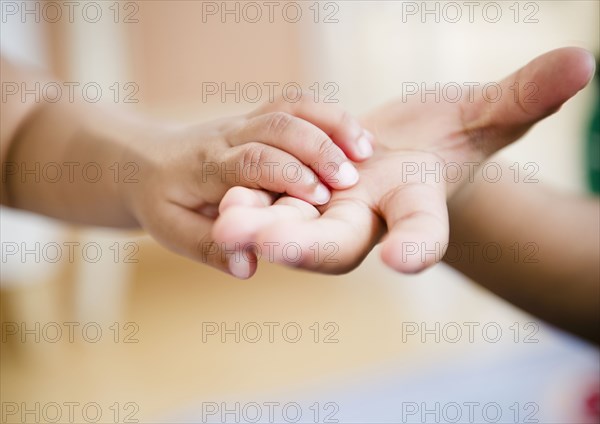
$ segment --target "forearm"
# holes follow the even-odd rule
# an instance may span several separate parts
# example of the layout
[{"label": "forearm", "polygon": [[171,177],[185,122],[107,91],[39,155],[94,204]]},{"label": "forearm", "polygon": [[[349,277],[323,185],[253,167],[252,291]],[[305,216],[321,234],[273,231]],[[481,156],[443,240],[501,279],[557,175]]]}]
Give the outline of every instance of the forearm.
[{"label": "forearm", "polygon": [[[66,97],[55,103],[31,101],[33,96],[21,100],[21,94],[11,95],[3,92],[2,123],[6,130],[2,132],[2,204],[35,212],[73,222],[95,225],[122,227],[134,227],[138,225],[131,213],[124,191],[140,183],[138,170],[143,165],[141,152],[150,132],[142,125],[98,104],[72,103]],[[27,87],[34,87],[36,82],[45,83],[44,77],[2,61],[4,91],[8,83],[20,85],[25,82]]]},{"label": "forearm", "polygon": [[[460,258],[453,249],[449,249],[445,261],[483,286],[532,314],[582,336],[598,341],[598,328],[600,324],[600,269],[598,261],[600,256],[600,202],[596,199],[566,194],[540,184],[517,184],[504,179],[494,184],[481,181],[466,186],[452,198],[449,204],[450,222],[450,246],[459,247],[463,253]],[[465,245],[474,251],[473,255],[464,254],[468,250]],[[496,246],[501,248],[499,257]],[[487,253],[482,249],[489,245]]]},{"label": "forearm", "polygon": [[141,165],[138,160],[130,160],[132,146],[141,141],[135,138],[143,133],[133,124],[128,124],[114,117],[100,107],[88,105],[58,104],[41,104],[27,119],[12,141],[3,164],[3,188],[5,192],[4,200],[7,205],[78,223],[119,227],[135,227],[137,223],[130,213],[124,194],[125,184],[139,184],[137,171]]}]

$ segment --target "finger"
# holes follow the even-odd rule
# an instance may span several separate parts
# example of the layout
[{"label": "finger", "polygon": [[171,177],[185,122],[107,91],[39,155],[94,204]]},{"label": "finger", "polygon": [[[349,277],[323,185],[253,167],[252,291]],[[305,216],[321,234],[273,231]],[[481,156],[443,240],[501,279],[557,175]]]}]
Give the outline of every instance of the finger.
[{"label": "finger", "polygon": [[255,255],[249,251],[228,251],[212,239],[211,232],[214,221],[177,205],[171,204],[166,207],[163,215],[170,224],[168,230],[162,235],[155,235],[159,242],[175,252],[194,260],[211,266],[241,279],[248,279],[256,272],[257,262]]},{"label": "finger", "polygon": [[491,89],[478,92],[477,101],[463,104],[463,118],[465,129],[475,146],[488,155],[521,137],[530,127],[540,120],[557,111],[561,105],[586,86],[593,76],[595,65],[594,57],[590,52],[579,48],[561,48],[542,55],[499,83],[500,90]]},{"label": "finger", "polygon": [[[282,197],[273,206],[258,208],[232,208],[219,217],[215,225],[213,234],[216,240],[230,246],[237,241],[247,245],[252,242],[259,251],[258,256],[269,261],[310,270],[334,274],[346,273],[358,266],[380,237],[383,231],[380,219],[366,206],[351,200],[339,200],[331,204],[321,217],[315,208],[296,199]],[[243,224],[236,226],[243,218]]]},{"label": "finger", "polygon": [[282,150],[261,143],[251,142],[230,149],[227,151],[223,167],[229,171],[221,173],[225,182],[231,186],[236,185],[266,190],[277,193],[285,193],[316,205],[323,205],[329,201],[331,194],[327,186],[323,184],[314,172],[292,155]]},{"label": "finger", "polygon": [[295,222],[277,222],[271,225],[267,225],[258,235],[257,239],[260,244],[272,243],[273,249],[270,253],[270,258],[275,262],[308,270],[334,274],[346,273],[357,267],[380,238],[383,230],[381,220],[365,205],[350,199],[340,199],[333,203],[319,218],[299,220]]},{"label": "finger", "polygon": [[357,162],[365,160],[373,155],[373,135],[363,128],[358,119],[343,109],[332,103],[328,103],[326,98],[315,101],[313,96],[302,95],[299,100],[293,102],[285,100],[283,97],[258,109],[250,114],[250,116],[257,116],[267,113],[281,111],[310,122],[321,129],[330,136],[334,143],[339,146],[348,157]]},{"label": "finger", "polygon": [[449,229],[445,190],[443,184],[430,184],[414,183],[397,187],[380,200],[380,209],[385,219],[389,232],[382,244],[382,258],[385,263],[397,271],[405,273],[415,273],[423,270],[433,264],[441,261],[448,243]]},{"label": "finger", "polygon": [[223,210],[231,206],[237,205],[252,206],[262,206],[271,205],[277,196],[273,193],[262,190],[248,188],[239,186],[235,186],[228,190],[221,200],[219,204],[212,204],[208,203],[200,207],[197,211],[206,217],[213,219],[216,219]]},{"label": "finger", "polygon": [[[335,145],[326,133],[314,125],[304,120],[283,112],[276,112],[268,114],[250,118],[243,127],[235,130],[228,137],[230,144],[235,145],[256,141],[278,148],[290,154],[315,171],[324,182],[334,188],[343,189],[355,185],[359,177],[358,172],[339,147]],[[281,170],[287,163],[281,163],[277,165]]]},{"label": "finger", "polygon": [[298,199],[287,197],[280,198],[272,205],[259,204],[258,199],[248,199],[249,193],[244,194],[245,200],[255,204],[251,205],[233,204],[233,196],[242,197],[237,193],[232,193],[227,200],[230,204],[221,214],[214,226],[213,233],[214,238],[225,245],[227,249],[231,249],[238,245],[244,248],[249,244],[257,242],[258,235],[270,225],[274,225],[278,223],[283,223],[294,225],[299,222],[310,219],[315,219],[321,215],[317,209],[308,203]]},{"label": "finger", "polygon": [[245,187],[236,186],[229,189],[223,197],[219,205],[218,213],[223,213],[227,208],[235,206],[258,207],[268,206],[272,205],[275,199],[274,195],[263,190],[250,189]]}]

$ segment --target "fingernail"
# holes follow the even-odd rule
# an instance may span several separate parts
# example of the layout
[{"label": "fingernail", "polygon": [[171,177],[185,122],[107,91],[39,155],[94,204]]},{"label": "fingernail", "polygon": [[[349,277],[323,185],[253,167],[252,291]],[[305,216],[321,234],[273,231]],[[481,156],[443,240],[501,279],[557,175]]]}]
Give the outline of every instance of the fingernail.
[{"label": "fingernail", "polygon": [[368,141],[372,142],[373,141],[375,137],[374,136],[369,130],[365,129],[363,131],[365,136],[367,137]]},{"label": "fingernail", "polygon": [[336,175],[339,184],[345,186],[352,186],[358,181],[359,177],[358,171],[356,169],[352,164],[348,162],[344,162],[340,167]]},{"label": "fingernail", "polygon": [[249,278],[250,274],[250,265],[248,261],[244,258],[242,253],[240,253],[235,255],[230,259],[228,267],[231,274],[236,277],[241,279],[245,279]]},{"label": "fingernail", "polygon": [[358,143],[358,150],[361,158],[367,158],[371,157],[373,153],[373,149],[371,143],[368,138],[369,137],[365,134],[364,134],[359,138]]},{"label": "fingernail", "polygon": [[313,199],[316,204],[321,205],[326,204],[330,199],[331,195],[328,189],[322,184],[318,184],[313,193]]}]

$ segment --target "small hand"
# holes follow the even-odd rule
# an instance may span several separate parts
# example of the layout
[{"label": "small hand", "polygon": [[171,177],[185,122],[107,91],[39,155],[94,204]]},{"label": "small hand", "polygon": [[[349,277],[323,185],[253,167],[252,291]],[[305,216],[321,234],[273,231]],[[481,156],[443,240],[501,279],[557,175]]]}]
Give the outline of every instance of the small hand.
[{"label": "small hand", "polygon": [[243,277],[251,272],[252,263],[231,262],[220,251],[211,238],[210,232],[217,213],[217,206],[229,188],[239,186],[297,197],[311,204],[322,205],[331,200],[330,188],[344,189],[356,184],[360,175],[350,160],[359,161],[368,158],[372,153],[370,138],[356,119],[330,104],[318,103],[304,98],[295,104],[282,100],[269,104],[249,114],[174,131],[155,134],[145,143],[143,152],[139,151],[126,159],[139,165],[139,184],[134,184],[123,197],[130,200],[130,208],[139,223],[162,244],[176,252]]}]

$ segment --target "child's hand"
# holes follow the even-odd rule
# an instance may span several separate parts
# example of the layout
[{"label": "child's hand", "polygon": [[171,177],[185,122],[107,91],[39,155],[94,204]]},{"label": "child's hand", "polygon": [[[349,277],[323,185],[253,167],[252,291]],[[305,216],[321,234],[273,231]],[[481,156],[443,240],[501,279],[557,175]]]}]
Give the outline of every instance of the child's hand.
[{"label": "child's hand", "polygon": [[139,164],[139,184],[123,185],[130,210],[142,226],[159,241],[176,252],[230,271],[240,278],[252,275],[251,264],[241,263],[239,258],[228,267],[228,259],[218,251],[210,238],[210,231],[221,199],[230,187],[240,186],[293,196],[315,205],[327,204],[331,196],[330,189],[346,189],[358,183],[358,173],[348,158],[357,161],[365,160],[372,155],[372,136],[362,128],[358,121],[333,105],[313,102],[304,98],[295,104],[281,101],[264,106],[249,114],[215,121],[210,123],[157,135],[126,160]]}]

